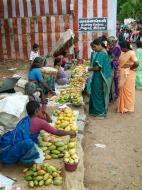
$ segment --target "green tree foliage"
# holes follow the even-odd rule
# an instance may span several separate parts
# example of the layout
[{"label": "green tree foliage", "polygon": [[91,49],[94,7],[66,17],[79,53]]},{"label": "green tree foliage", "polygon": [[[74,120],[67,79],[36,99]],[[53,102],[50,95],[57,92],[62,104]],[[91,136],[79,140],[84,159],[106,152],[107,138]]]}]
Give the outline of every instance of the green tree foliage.
[{"label": "green tree foliage", "polygon": [[122,21],[126,18],[142,19],[142,9],[141,2],[142,4],[141,0],[118,0],[118,18],[121,22]]}]

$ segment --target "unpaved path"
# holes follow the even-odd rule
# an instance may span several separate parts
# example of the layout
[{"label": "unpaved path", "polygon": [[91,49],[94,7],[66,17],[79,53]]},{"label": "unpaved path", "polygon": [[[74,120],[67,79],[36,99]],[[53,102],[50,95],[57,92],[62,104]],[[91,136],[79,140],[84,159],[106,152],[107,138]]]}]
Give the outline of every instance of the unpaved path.
[{"label": "unpaved path", "polygon": [[[85,185],[91,190],[142,190],[142,91],[136,91],[136,106],[135,113],[131,114],[125,114],[123,115],[116,113],[116,105],[110,105],[109,111],[107,119],[100,121],[95,121],[93,117],[88,117],[88,125],[86,128],[84,141],[85,163]],[[105,144],[107,148],[96,148],[94,144]]]}]

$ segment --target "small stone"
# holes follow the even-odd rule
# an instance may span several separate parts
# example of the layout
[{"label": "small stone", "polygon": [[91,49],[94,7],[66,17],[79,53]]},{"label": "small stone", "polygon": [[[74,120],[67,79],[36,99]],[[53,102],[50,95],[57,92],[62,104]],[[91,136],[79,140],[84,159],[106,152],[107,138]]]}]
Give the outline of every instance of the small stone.
[{"label": "small stone", "polygon": [[135,153],[139,152],[136,148],[132,149],[135,151],[133,152],[137,152]]}]

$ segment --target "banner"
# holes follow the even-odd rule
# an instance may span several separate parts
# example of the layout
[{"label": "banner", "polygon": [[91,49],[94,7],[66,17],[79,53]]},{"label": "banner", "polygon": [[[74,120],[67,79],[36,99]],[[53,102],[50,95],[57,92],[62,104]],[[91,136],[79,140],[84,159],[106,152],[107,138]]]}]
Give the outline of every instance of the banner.
[{"label": "banner", "polygon": [[94,18],[79,18],[79,31],[83,32],[92,31],[107,31],[107,18],[105,17],[101,18],[97,18],[98,17]]}]

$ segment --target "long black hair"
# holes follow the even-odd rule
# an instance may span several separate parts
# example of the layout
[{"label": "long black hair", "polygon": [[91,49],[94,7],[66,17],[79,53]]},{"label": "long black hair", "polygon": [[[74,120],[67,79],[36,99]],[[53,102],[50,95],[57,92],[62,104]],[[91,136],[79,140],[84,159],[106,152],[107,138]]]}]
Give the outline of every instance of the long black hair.
[{"label": "long black hair", "polygon": [[61,58],[60,57],[56,57],[58,58],[55,58],[54,62],[54,66],[57,66],[59,62],[60,63],[61,62]]},{"label": "long black hair", "polygon": [[33,49],[33,50],[40,47],[39,46],[39,45],[35,43],[34,42]]},{"label": "long black hair", "polygon": [[120,45],[121,49],[125,48],[129,50],[133,50],[132,49],[129,42],[128,41],[124,41],[120,43]]},{"label": "long black hair", "polygon": [[31,117],[35,115],[36,109],[37,111],[40,107],[40,104],[36,101],[31,101],[29,102],[28,102],[26,106],[27,114]]},{"label": "long black hair", "polygon": [[100,45],[104,48],[107,48],[104,42],[108,40],[107,39],[105,36],[102,36],[100,37],[93,40],[95,41],[91,42],[95,45]]},{"label": "long black hair", "polygon": [[42,66],[43,60],[41,57],[36,57],[33,62],[30,68],[30,72],[33,68],[39,68],[39,64],[41,64]]},{"label": "long black hair", "polygon": [[97,38],[93,40],[95,41],[91,42],[95,45],[101,45],[101,41],[100,38]]}]

